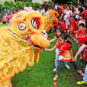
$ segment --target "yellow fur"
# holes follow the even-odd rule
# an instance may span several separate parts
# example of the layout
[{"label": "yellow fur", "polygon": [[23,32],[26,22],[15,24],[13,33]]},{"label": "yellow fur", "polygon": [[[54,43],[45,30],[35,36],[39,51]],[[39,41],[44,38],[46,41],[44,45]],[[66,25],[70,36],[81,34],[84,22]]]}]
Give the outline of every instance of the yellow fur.
[{"label": "yellow fur", "polygon": [[58,24],[57,15],[58,17],[58,12],[54,10],[50,10],[43,16],[44,18],[44,22],[45,30],[48,31],[51,29],[54,29],[54,24]]},{"label": "yellow fur", "polygon": [[[49,46],[50,45],[49,41],[45,38],[44,39],[41,35],[41,33],[44,27],[44,21],[43,17],[40,13],[36,12],[26,13],[21,12],[19,13],[14,15],[10,22],[8,27],[2,28],[0,30],[0,87],[4,87],[6,85],[6,84],[10,86],[6,86],[8,87],[12,87],[11,86],[10,84],[10,82],[7,84],[8,83],[6,82],[11,80],[12,77],[19,72],[22,72],[26,67],[28,63],[30,67],[31,66],[34,65],[34,57],[33,46],[34,48],[33,44],[31,44],[25,39],[24,38],[28,36],[32,41],[35,45],[37,45],[42,48],[45,48]],[[39,18],[40,25],[38,29],[33,28],[32,24],[31,26],[31,20],[34,18]],[[20,23],[25,23],[26,25],[26,29],[24,30],[20,30],[18,26],[19,26]],[[41,50],[36,50],[36,52],[37,52],[35,56],[36,62],[40,61],[39,60],[39,51]],[[3,84],[5,83],[5,85]]]}]

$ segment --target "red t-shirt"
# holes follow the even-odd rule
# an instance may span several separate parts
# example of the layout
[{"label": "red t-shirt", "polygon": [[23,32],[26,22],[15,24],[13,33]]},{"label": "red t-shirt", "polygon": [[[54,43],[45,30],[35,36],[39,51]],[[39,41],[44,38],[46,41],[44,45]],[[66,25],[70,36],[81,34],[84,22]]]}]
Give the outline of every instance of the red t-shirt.
[{"label": "red t-shirt", "polygon": [[64,11],[64,7],[62,6],[60,6],[60,8],[63,12]]},{"label": "red t-shirt", "polygon": [[87,15],[87,10],[83,11],[82,14],[84,14],[84,19],[86,19]]},{"label": "red t-shirt", "polygon": [[87,49],[86,47],[84,54],[83,53],[83,58],[86,62],[87,60]]},{"label": "red t-shirt", "polygon": [[61,23],[60,26],[63,30],[63,32],[65,32],[66,26],[66,24],[65,23]]},{"label": "red t-shirt", "polygon": [[79,32],[77,33],[78,37],[78,44],[80,45],[84,44],[87,40],[87,38],[86,31],[81,31],[83,32]]},{"label": "red t-shirt", "polygon": [[76,23],[74,19],[72,19],[71,24],[71,32],[74,33],[76,27]]},{"label": "red t-shirt", "polygon": [[56,44],[56,47],[60,50],[59,55],[62,56],[64,57],[60,60],[63,61],[72,61],[72,56],[71,58],[70,50],[71,44],[67,42],[66,42],[62,45],[59,43]]}]

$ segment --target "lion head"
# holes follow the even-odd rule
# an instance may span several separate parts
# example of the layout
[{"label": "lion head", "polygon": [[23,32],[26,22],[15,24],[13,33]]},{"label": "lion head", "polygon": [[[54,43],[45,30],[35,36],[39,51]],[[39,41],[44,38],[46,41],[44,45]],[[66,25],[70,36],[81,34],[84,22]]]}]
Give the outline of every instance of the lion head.
[{"label": "lion head", "polygon": [[39,51],[41,51],[36,48],[43,49],[41,48],[47,48],[50,44],[48,39],[47,41],[47,34],[45,30],[44,29],[44,19],[42,15],[43,14],[38,13],[40,12],[34,11],[25,12],[27,11],[22,11],[14,15],[12,19],[10,21],[8,25],[8,27],[9,31],[18,37],[24,40],[37,49],[36,50],[35,58],[37,63],[38,63],[39,59]]},{"label": "lion head", "polygon": [[50,44],[48,40],[47,39],[47,35],[45,31],[44,29],[43,31],[44,27],[44,19],[42,15],[38,12],[32,11],[34,12],[28,12],[26,13],[22,11],[14,15],[10,22],[9,21],[9,26],[8,27],[10,32],[11,32],[21,38],[25,40],[35,47],[41,48],[45,48],[49,46]]}]

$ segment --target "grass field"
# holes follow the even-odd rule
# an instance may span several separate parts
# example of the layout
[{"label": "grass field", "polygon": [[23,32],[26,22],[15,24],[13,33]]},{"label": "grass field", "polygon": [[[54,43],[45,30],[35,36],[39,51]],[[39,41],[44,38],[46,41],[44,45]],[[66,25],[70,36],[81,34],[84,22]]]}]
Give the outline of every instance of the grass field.
[{"label": "grass field", "polygon": [[[40,54],[40,59],[39,63],[35,65],[32,67],[27,66],[26,70],[16,75],[15,74],[15,78],[14,76],[12,80],[13,86],[14,87],[53,87],[53,76],[56,74],[52,71],[54,67],[55,51],[49,52],[42,51]],[[80,86],[76,84],[77,81],[82,79],[82,77],[73,69],[72,65],[69,64],[71,68],[70,70],[67,70],[63,64],[59,77],[57,81],[58,87],[87,87],[87,86],[83,85],[80,85]],[[74,56],[77,50],[77,44],[71,40],[73,46],[73,50],[74,54]],[[83,64],[82,63],[78,61],[79,62],[77,62],[80,68],[82,68]],[[50,46],[49,48],[53,47],[54,46],[56,42],[53,42]],[[53,38],[53,33],[48,35],[50,36],[48,37]],[[6,26],[4,25],[0,25],[0,27],[2,26]]]}]

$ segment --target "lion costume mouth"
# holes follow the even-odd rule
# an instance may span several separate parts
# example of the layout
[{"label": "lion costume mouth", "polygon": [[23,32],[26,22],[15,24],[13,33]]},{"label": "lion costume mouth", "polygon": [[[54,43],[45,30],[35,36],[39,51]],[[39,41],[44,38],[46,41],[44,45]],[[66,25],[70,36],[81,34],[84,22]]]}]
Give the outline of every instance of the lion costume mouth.
[{"label": "lion costume mouth", "polygon": [[[17,37],[21,39],[26,41],[27,42],[31,45],[35,47],[34,48],[42,49],[46,47],[42,47],[36,44],[31,40],[30,36],[25,37],[24,39],[19,36],[15,33],[9,29],[8,29],[10,33],[11,33]],[[43,37],[42,36],[42,38],[43,38]],[[34,41],[35,41],[35,40],[34,39]]]},{"label": "lion costume mouth", "polygon": [[34,44],[30,38],[29,36],[27,39],[26,37],[26,41],[30,44],[34,46],[34,48],[43,49],[43,48],[38,45]]},{"label": "lion costume mouth", "polygon": [[[45,33],[45,34],[42,34],[42,33],[40,35],[35,34],[35,35],[32,35],[32,36],[27,36],[25,40],[28,42],[29,44],[34,46],[34,48],[43,49],[43,48],[46,48],[47,46],[45,46],[45,42],[47,42],[49,44],[49,41],[47,40],[47,34]],[[42,40],[44,40],[42,41]],[[46,34],[46,35],[45,35]],[[43,42],[44,41],[44,42]]]}]

